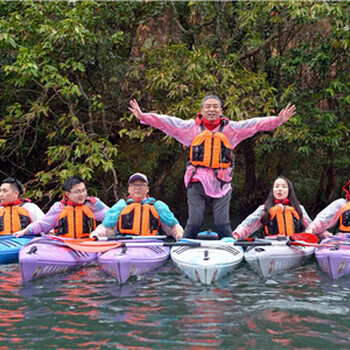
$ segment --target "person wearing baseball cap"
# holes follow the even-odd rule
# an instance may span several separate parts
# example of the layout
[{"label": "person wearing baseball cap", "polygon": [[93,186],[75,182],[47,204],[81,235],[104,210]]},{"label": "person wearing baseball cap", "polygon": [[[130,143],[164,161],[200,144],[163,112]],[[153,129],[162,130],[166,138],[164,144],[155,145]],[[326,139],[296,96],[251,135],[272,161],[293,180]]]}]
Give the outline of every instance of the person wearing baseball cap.
[{"label": "person wearing baseball cap", "polygon": [[146,175],[145,175],[141,173],[136,173],[132,175],[131,175],[128,181],[128,184],[130,184],[136,180],[140,180],[144,182],[148,185],[149,184]]},{"label": "person wearing baseball cap", "polygon": [[90,237],[108,237],[116,234],[123,235],[154,236],[158,234],[161,228],[167,235],[174,236],[177,240],[183,237],[183,229],[174,215],[169,208],[168,205],[161,201],[149,196],[149,182],[147,176],[138,172],[130,176],[128,183],[128,190],[129,196],[125,199],[120,200],[107,212],[102,224],[97,227],[96,230],[91,233]]}]

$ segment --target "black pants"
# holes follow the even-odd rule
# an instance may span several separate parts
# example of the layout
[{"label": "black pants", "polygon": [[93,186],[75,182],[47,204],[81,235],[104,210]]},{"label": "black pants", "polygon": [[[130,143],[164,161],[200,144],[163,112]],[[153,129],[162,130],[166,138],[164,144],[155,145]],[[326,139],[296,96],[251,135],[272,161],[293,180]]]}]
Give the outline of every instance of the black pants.
[{"label": "black pants", "polygon": [[187,193],[188,207],[188,218],[184,233],[184,238],[197,238],[197,234],[198,234],[204,219],[206,204],[211,204],[213,212],[214,224],[216,225],[218,233],[220,239],[224,237],[232,237],[232,231],[230,223],[229,210],[232,191],[229,191],[225,196],[218,198],[213,198],[206,195],[203,187],[200,182],[194,182],[189,185]]}]

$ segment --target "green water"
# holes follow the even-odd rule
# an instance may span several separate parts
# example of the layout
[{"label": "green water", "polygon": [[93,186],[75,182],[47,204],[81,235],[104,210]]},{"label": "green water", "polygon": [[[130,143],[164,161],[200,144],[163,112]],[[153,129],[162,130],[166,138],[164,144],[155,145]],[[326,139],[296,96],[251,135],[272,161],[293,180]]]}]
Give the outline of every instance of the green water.
[{"label": "green water", "polygon": [[52,348],[69,349],[162,349],[168,348],[179,349],[278,349],[349,348],[350,320],[350,279],[341,279],[335,282],[324,275],[313,260],[306,265],[270,280],[262,280],[244,263],[236,270],[213,286],[204,286],[193,282],[179,272],[170,260],[157,272],[130,281],[122,287],[114,280],[101,273],[95,265],[75,272],[59,276],[40,279],[22,286],[19,265],[0,266],[0,349],[48,349]]}]

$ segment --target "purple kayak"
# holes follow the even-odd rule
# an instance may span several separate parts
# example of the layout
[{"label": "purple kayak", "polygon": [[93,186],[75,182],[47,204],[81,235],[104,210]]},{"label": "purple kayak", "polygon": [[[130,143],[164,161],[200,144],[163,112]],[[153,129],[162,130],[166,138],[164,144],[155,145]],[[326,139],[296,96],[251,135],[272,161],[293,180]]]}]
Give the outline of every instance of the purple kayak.
[{"label": "purple kayak", "polygon": [[338,233],[338,234],[327,239],[322,240],[321,244],[329,244],[333,246],[325,246],[317,248],[315,254],[316,258],[321,269],[331,277],[334,279],[350,274],[350,234]]},{"label": "purple kayak", "polygon": [[19,251],[19,259],[21,270],[22,278],[24,282],[40,277],[62,273],[85,266],[96,259],[97,253],[90,253],[77,251],[66,246],[64,242],[52,238],[42,237],[33,240]]},{"label": "purple kayak", "polygon": [[[170,253],[170,248],[163,246],[153,246],[148,244],[156,241],[159,245],[159,240],[146,239],[137,242],[138,246],[133,247],[129,246],[113,249],[98,256],[97,260],[100,268],[102,271],[115,278],[122,284],[126,282],[130,276],[139,276],[160,267],[168,258]],[[130,240],[122,240],[119,242],[130,243]],[[142,246],[142,243],[147,243],[147,246]]]}]

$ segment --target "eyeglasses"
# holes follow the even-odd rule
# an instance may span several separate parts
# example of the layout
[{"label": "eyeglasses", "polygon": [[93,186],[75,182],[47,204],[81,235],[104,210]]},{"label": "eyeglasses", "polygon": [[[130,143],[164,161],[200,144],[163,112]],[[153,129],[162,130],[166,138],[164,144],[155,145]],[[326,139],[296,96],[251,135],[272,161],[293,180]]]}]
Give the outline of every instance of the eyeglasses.
[{"label": "eyeglasses", "polygon": [[85,189],[81,189],[83,190],[70,191],[70,193],[79,195],[82,194],[87,193],[87,190]]},{"label": "eyeglasses", "polygon": [[129,186],[133,188],[137,188],[148,187],[148,185],[144,183],[145,184],[130,184]]}]

